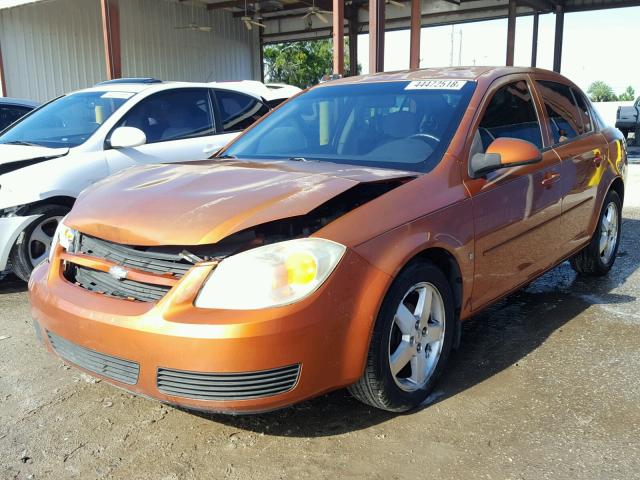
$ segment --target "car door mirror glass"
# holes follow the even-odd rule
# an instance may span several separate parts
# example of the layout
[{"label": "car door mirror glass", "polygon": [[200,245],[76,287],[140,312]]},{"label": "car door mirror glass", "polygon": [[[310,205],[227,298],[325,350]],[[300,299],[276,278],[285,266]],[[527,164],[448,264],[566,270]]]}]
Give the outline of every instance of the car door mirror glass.
[{"label": "car door mirror glass", "polygon": [[502,137],[495,140],[490,144],[485,153],[477,153],[471,157],[470,163],[472,176],[475,178],[482,176],[491,171],[503,168],[530,164],[538,162],[542,159],[542,153],[535,145],[527,141],[519,139]]},{"label": "car door mirror glass", "polygon": [[112,132],[110,139],[110,144],[112,148],[134,148],[145,144],[147,140],[144,132],[138,128],[132,127],[118,127]]}]

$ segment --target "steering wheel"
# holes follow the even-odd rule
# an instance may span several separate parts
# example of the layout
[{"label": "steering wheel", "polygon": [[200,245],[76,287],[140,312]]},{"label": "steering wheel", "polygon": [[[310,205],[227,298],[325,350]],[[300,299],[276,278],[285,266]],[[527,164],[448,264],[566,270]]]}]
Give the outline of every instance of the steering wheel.
[{"label": "steering wheel", "polygon": [[437,147],[440,142],[440,138],[437,137],[433,135],[424,133],[420,133],[409,136],[408,139],[417,139],[421,140],[425,142],[434,149]]}]

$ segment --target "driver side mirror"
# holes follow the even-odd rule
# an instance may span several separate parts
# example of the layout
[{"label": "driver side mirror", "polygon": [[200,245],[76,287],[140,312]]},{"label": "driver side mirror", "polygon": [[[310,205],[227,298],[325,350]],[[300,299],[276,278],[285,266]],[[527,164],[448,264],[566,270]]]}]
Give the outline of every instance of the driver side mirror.
[{"label": "driver side mirror", "polygon": [[490,172],[498,169],[531,164],[541,161],[542,157],[541,151],[533,144],[527,141],[519,139],[503,137],[495,139],[489,146],[485,153],[476,153],[471,157],[469,168],[471,177],[476,178],[481,177]]},{"label": "driver side mirror", "polygon": [[112,133],[110,139],[110,146],[115,149],[126,148],[134,148],[145,144],[147,139],[145,133],[140,129],[133,127],[117,127]]}]

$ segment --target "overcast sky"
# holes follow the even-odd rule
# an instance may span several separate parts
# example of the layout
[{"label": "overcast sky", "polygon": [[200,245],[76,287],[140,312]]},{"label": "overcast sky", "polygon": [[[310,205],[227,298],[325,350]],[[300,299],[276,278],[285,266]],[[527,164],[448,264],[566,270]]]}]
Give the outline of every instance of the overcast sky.
[{"label": "overcast sky", "polygon": [[[565,22],[562,73],[586,90],[593,81],[602,80],[610,85],[618,95],[630,84],[635,88],[636,95],[640,95],[640,7],[629,8],[565,14]],[[462,31],[462,65],[505,65],[507,19],[458,25],[454,26],[454,65],[458,65],[460,35]],[[421,67],[449,66],[451,59],[451,26],[423,28],[421,40]],[[387,32],[385,43],[385,70],[389,71],[408,68],[409,60],[409,32],[405,31]],[[540,17],[538,53],[538,67],[552,69],[555,15],[549,14]],[[516,65],[530,66],[531,53],[533,17],[523,17],[517,19],[515,59]],[[359,37],[358,48],[359,63],[363,66],[363,73],[368,72],[368,34]]]}]

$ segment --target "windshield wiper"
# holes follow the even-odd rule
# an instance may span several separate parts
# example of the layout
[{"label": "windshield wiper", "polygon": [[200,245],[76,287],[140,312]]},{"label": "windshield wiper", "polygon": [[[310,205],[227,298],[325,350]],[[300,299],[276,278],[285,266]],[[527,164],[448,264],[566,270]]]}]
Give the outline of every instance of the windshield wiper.
[{"label": "windshield wiper", "polygon": [[41,147],[42,145],[30,142],[29,142],[17,140],[15,141],[8,142],[5,144],[10,145],[30,146],[34,146]]},{"label": "windshield wiper", "polygon": [[223,155],[215,157],[213,158],[220,159],[236,159],[238,158],[234,155],[227,154]]}]

